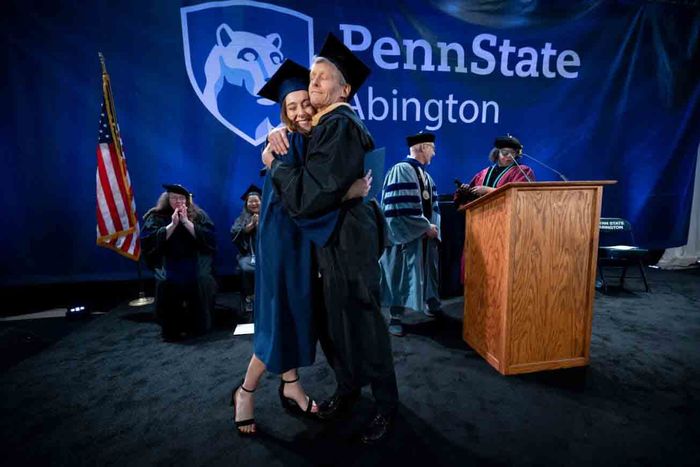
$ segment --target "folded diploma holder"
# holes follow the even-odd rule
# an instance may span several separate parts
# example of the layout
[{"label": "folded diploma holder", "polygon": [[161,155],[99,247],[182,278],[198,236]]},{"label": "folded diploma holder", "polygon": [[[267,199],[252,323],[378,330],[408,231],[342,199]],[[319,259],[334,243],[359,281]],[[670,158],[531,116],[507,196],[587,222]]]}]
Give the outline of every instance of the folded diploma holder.
[{"label": "folded diploma holder", "polygon": [[374,199],[380,200],[381,193],[384,177],[385,152],[386,152],[384,147],[380,148],[377,148],[365,154],[364,163],[364,176],[371,168],[373,180],[368,193],[364,200],[367,201]]}]

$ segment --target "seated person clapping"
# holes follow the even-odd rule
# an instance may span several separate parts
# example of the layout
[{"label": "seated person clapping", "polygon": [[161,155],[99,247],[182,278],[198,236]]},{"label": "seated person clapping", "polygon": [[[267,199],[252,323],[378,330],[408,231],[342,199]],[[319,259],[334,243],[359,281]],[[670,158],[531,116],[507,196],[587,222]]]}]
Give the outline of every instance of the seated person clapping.
[{"label": "seated person clapping", "polygon": [[232,241],[238,250],[237,261],[241,276],[241,293],[244,304],[244,312],[249,315],[253,310],[255,284],[254,280],[256,245],[261,202],[262,190],[255,185],[251,184],[240,198],[245,202],[242,211],[231,228],[231,235]]}]

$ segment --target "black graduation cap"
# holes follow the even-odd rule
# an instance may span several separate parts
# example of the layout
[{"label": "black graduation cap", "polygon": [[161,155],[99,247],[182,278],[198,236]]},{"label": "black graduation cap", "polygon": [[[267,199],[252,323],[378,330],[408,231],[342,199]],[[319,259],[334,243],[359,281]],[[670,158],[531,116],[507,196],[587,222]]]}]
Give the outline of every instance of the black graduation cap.
[{"label": "black graduation cap", "polygon": [[281,104],[288,93],[300,90],[308,90],[309,84],[309,78],[310,70],[287,58],[278,69],[262,88],[258,91],[258,95]]},{"label": "black graduation cap", "polygon": [[409,148],[417,144],[424,143],[434,143],[436,139],[435,134],[422,131],[414,135],[408,136],[406,138],[407,145]]},{"label": "black graduation cap", "polygon": [[371,72],[370,68],[366,65],[331,32],[327,36],[318,56],[325,58],[334,64],[342,74],[346,81],[351,87],[348,100],[353,96],[364,82]]},{"label": "black graduation cap", "polygon": [[521,153],[523,146],[518,139],[509,134],[505,136],[500,136],[495,139],[494,146],[499,149],[506,148],[511,148]]},{"label": "black graduation cap", "polygon": [[183,186],[179,184],[162,184],[163,188],[165,188],[167,192],[172,193],[180,194],[188,197],[192,196],[192,193]]},{"label": "black graduation cap", "polygon": [[241,199],[245,201],[248,197],[250,194],[255,193],[259,196],[263,195],[262,194],[262,189],[257,186],[253,184],[251,184],[246,190],[241,197]]}]

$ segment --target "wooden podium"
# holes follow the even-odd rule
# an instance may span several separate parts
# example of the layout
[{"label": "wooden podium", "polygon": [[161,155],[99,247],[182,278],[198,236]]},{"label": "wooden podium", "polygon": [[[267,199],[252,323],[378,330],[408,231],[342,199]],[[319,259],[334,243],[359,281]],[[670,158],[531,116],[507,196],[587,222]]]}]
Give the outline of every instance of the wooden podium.
[{"label": "wooden podium", "polygon": [[598,232],[603,186],[616,181],[581,181],[577,182],[544,182],[508,184],[466,205],[466,233],[464,250],[465,264],[463,339],[503,375],[588,365],[589,359],[598,241]]}]

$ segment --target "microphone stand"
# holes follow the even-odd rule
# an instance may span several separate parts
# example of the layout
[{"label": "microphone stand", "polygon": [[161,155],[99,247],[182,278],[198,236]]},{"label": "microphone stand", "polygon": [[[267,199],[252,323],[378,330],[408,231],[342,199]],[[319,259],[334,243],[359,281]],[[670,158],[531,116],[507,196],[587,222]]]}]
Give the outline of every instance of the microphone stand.
[{"label": "microphone stand", "polygon": [[568,182],[569,180],[568,178],[558,171],[531,156],[527,155],[529,154],[522,153],[521,155],[533,160],[534,161],[540,164],[546,168],[547,168],[558,175],[564,182]]},{"label": "microphone stand", "polygon": [[517,164],[516,158],[515,156],[511,156],[511,159],[516,166],[523,175],[524,175],[528,182],[532,183],[532,181],[528,176],[526,173],[518,163]]}]

